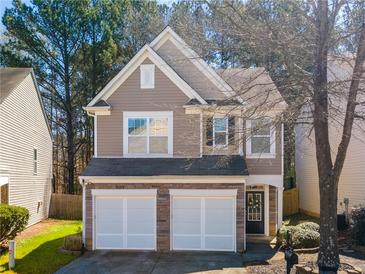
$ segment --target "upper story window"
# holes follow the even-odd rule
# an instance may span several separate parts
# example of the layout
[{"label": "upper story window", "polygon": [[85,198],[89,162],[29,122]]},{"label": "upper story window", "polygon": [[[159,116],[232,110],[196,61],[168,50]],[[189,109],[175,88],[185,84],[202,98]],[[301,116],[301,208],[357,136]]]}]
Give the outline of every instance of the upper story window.
[{"label": "upper story window", "polygon": [[145,64],[140,66],[140,85],[141,89],[153,89],[155,86],[155,65],[153,64]]},{"label": "upper story window", "polygon": [[163,156],[170,156],[173,154],[172,149],[172,136],[173,132],[172,125],[172,112],[124,112],[124,116],[123,120],[124,126],[124,135],[123,146],[124,154],[131,156],[149,156],[156,157]]},{"label": "upper story window", "polygon": [[214,118],[213,121],[213,146],[227,146],[228,144],[228,117],[221,117],[219,118]]},{"label": "upper story window", "polygon": [[37,148],[33,148],[33,174],[36,175],[38,171],[38,150]]},{"label": "upper story window", "polygon": [[246,152],[248,158],[275,158],[275,127],[271,124],[271,120],[267,118],[262,118],[260,119],[250,120],[246,122],[247,133]]}]

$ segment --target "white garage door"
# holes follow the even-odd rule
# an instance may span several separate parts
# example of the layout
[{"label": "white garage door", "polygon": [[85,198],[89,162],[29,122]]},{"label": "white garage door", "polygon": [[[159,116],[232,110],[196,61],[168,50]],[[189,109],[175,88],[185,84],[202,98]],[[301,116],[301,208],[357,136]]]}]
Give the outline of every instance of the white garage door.
[{"label": "white garage door", "polygon": [[235,251],[235,243],[236,239],[235,234],[236,221],[235,210],[235,197],[172,197],[173,211],[172,215],[173,245],[173,250],[200,250],[223,251]]},{"label": "white garage door", "polygon": [[103,197],[95,196],[95,249],[143,249],[154,250],[156,247],[156,222],[155,197]]}]

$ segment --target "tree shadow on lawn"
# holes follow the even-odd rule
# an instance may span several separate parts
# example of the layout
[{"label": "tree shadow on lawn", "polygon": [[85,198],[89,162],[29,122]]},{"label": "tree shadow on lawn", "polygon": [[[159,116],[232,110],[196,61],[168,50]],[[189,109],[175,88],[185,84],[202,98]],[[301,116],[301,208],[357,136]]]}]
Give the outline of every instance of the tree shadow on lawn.
[{"label": "tree shadow on lawn", "polygon": [[[63,236],[46,242],[42,244],[20,259],[16,259],[16,266],[13,271],[20,274],[26,274],[43,273],[41,274],[53,273],[57,270],[71,261],[78,257],[77,255],[66,254],[59,252],[59,248],[63,246]],[[0,265],[0,269],[4,267],[6,272],[8,269],[8,263],[4,263],[6,264]]]}]

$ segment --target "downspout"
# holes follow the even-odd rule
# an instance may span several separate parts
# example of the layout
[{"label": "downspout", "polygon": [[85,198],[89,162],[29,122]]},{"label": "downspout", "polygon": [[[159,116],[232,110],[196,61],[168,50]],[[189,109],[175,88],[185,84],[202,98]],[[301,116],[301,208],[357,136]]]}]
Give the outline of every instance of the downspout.
[{"label": "downspout", "polygon": [[245,179],[244,190],[244,197],[243,201],[244,205],[244,213],[243,211],[244,215],[244,246],[243,251],[246,252],[246,241],[247,243],[246,235],[247,237],[246,232],[246,181]]},{"label": "downspout", "polygon": [[82,188],[82,243],[85,248],[85,241],[86,217],[86,194],[85,192],[86,188],[86,184],[84,180],[85,179],[79,178],[79,183],[81,184]]}]

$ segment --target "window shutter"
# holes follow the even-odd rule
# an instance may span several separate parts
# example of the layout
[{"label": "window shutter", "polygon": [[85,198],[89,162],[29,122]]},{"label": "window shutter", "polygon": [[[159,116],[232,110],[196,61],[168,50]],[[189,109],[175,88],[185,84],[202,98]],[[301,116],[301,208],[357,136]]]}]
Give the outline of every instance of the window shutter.
[{"label": "window shutter", "polygon": [[235,118],[234,116],[230,116],[228,119],[228,144],[230,145],[234,145],[235,143]]},{"label": "window shutter", "polygon": [[208,119],[207,117],[206,124],[206,145],[208,146],[212,146],[213,144],[213,119],[214,118],[210,117]]}]

